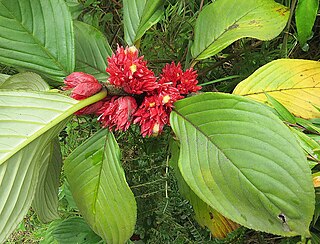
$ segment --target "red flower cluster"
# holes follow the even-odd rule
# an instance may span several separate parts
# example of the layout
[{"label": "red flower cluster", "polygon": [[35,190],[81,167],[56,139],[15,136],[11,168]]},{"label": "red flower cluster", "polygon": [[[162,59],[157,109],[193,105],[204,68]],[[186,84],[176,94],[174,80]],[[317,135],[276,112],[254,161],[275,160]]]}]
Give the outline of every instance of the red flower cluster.
[{"label": "red flower cluster", "polygon": [[[123,47],[118,47],[117,52],[108,59],[108,67],[106,70],[110,75],[108,81],[113,85],[120,87],[129,94],[144,94],[144,99],[136,111],[130,108],[130,112],[126,110],[127,115],[126,126],[118,127],[119,123],[116,118],[109,116],[101,116],[100,120],[103,125],[111,128],[115,127],[124,130],[128,127],[130,123],[139,124],[141,128],[141,132],[142,136],[146,136],[157,135],[162,132],[164,125],[169,125],[169,116],[175,102],[191,92],[196,92],[202,88],[197,85],[197,73],[192,68],[183,72],[179,62],[176,66],[173,62],[164,67],[162,73],[158,82],[152,71],[148,69],[147,64],[143,59],[143,56],[138,57],[138,50],[134,47],[128,47],[124,49]],[[112,113],[108,110],[107,115]],[[109,103],[113,103],[112,99]]]},{"label": "red flower cluster", "polygon": [[[99,115],[98,119],[103,126],[112,129],[124,131],[128,129],[131,123],[140,125],[142,136],[155,136],[161,133],[165,125],[169,125],[169,116],[174,106],[174,102],[185,97],[189,93],[196,92],[202,88],[197,85],[197,73],[191,68],[183,72],[180,62],[176,66],[174,62],[164,67],[158,81],[153,72],[147,66],[147,62],[143,60],[143,56],[138,57],[138,50],[134,47],[118,47],[116,53],[108,58],[108,66],[106,70],[110,75],[108,81],[110,84],[123,89],[129,95],[122,97],[114,96],[105,101],[91,105],[77,112],[79,114],[87,114],[90,112]],[[94,94],[99,91],[102,87],[94,77],[83,73],[76,72],[67,77],[65,80],[66,85],[64,89],[72,89],[72,97],[79,100],[83,99]],[[141,104],[137,104],[135,97],[138,95],[143,96],[143,100]]]}]

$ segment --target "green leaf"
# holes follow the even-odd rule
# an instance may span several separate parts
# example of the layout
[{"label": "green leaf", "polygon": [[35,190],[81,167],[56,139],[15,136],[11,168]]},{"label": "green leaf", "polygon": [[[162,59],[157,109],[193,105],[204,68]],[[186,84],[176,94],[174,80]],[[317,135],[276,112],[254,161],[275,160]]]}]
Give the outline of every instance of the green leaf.
[{"label": "green leaf", "polygon": [[297,31],[298,35],[297,36],[301,47],[304,47],[307,41],[312,35],[312,28],[315,22],[316,17],[317,15],[319,4],[319,0],[299,0],[295,11],[295,16]]},{"label": "green leaf", "polygon": [[107,64],[107,57],[112,56],[112,51],[108,43],[106,37],[102,33],[92,26],[75,20],[74,25],[75,35],[76,57],[76,71],[88,73],[95,76],[99,81],[105,82],[108,77],[106,70]]},{"label": "green leaf", "polygon": [[0,243],[2,243],[19,224],[30,207],[36,188],[37,180],[39,176],[39,172],[44,160],[42,156],[47,145],[64,127],[68,117],[75,111],[77,111],[78,102],[70,98],[58,94],[42,92],[28,92],[0,90],[0,194],[1,198],[0,205]]},{"label": "green leaf", "polygon": [[123,5],[124,17],[123,15],[124,23],[124,30],[125,40],[128,45],[133,45],[144,35],[146,31],[160,20],[163,14],[163,9],[164,0],[124,0]]},{"label": "green leaf", "polygon": [[1,83],[0,81],[0,89],[7,89],[24,90],[43,91],[47,91],[51,88],[49,86],[38,74],[30,72],[23,72],[25,73],[20,73],[15,75],[9,76]]},{"label": "green leaf", "polygon": [[181,149],[179,161],[179,168],[183,177],[192,190],[207,204],[228,218],[240,224],[253,229],[286,236],[301,235],[309,235],[308,227],[313,215],[315,198],[311,175],[304,153],[289,129],[284,125],[280,119],[261,104],[239,96],[217,93],[206,93],[176,102],[174,110],[171,114],[171,125],[181,144]]},{"label": "green leaf", "polygon": [[55,228],[52,233],[52,234],[59,244],[88,244],[99,243],[102,239],[94,233],[90,228],[83,218],[78,217],[74,217],[65,220],[57,226]]},{"label": "green leaf", "polygon": [[60,94],[53,92],[32,92],[0,90],[0,165],[14,155],[20,150],[38,138],[43,134],[51,129],[59,123],[65,120],[75,112],[88,105],[103,99],[107,95],[103,91],[87,99],[80,101],[75,100]]},{"label": "green leaf", "polygon": [[51,222],[48,227],[43,234],[44,236],[44,237],[40,242],[40,244],[58,244],[57,240],[54,238],[53,233],[53,232],[55,229],[62,221],[61,219],[57,219],[57,220]]},{"label": "green leaf", "polygon": [[60,146],[58,138],[54,138],[52,142],[48,144],[43,154],[43,159],[44,163],[40,169],[40,175],[32,205],[33,208],[37,214],[37,215],[41,222],[47,223],[59,218],[58,209],[58,194],[60,182],[60,176],[62,165],[62,158]]},{"label": "green leaf", "polygon": [[43,159],[42,155],[47,145],[64,127],[68,117],[80,109],[90,104],[100,100],[106,96],[106,92],[101,92],[87,99],[81,101],[77,101],[65,96],[51,92],[28,92],[20,91],[0,90],[0,194],[1,198],[0,205],[0,244],[5,240],[21,221],[29,208],[35,192],[36,185]]},{"label": "green leaf", "polygon": [[285,121],[290,122],[288,123],[295,124],[296,122],[296,120],[294,116],[279,102],[274,98],[268,94],[266,92],[265,94],[266,96],[269,102],[270,102],[277,112],[282,120]]},{"label": "green leaf", "polygon": [[289,9],[282,5],[277,3],[272,0],[262,0],[258,1],[254,0],[217,0],[210,4],[201,11],[197,20],[196,19],[195,34],[195,38],[194,43],[191,49],[192,56],[197,60],[201,60],[207,58],[216,54],[238,39],[246,37],[256,38],[262,40],[269,40],[274,38],[281,33],[287,23],[289,15]]},{"label": "green leaf", "polygon": [[316,124],[313,124],[310,120],[306,120],[301,118],[296,118],[296,122],[300,125],[302,126],[309,131],[315,133],[320,133],[320,127],[316,126]]},{"label": "green leaf", "polygon": [[82,3],[78,3],[80,2],[77,0],[65,0],[71,14],[73,19],[76,20],[82,12],[84,9],[84,7]]},{"label": "green leaf", "polygon": [[209,228],[213,236],[217,238],[226,238],[227,234],[240,227],[237,224],[227,219],[199,198],[191,189],[187,184],[182,176],[180,171],[178,167],[179,154],[180,150],[178,142],[171,140],[170,145],[171,152],[170,165],[173,167],[178,184],[179,190],[184,197],[189,200],[192,206],[195,213],[195,217],[197,221],[201,226],[205,226]]},{"label": "green leaf", "polygon": [[2,85],[5,81],[7,79],[11,76],[6,74],[1,74],[0,72],[0,88],[1,90]]},{"label": "green leaf", "polygon": [[72,19],[67,6],[64,0],[48,0],[44,1],[38,0],[12,0],[8,1],[0,0],[0,31],[1,35],[0,40],[0,62],[10,65],[40,72],[51,79],[62,82],[63,78],[72,72],[74,68],[74,39],[73,34]]},{"label": "green leaf", "polygon": [[123,243],[130,238],[134,230],[136,218],[136,205],[134,197],[125,179],[125,175],[120,162],[120,151],[117,143],[112,133],[106,129],[102,129],[90,138],[69,155],[64,164],[65,172],[67,178],[75,201],[82,215],[87,221],[91,228],[98,234],[108,243]]},{"label": "green leaf", "polygon": [[70,186],[66,178],[62,186],[62,190],[61,194],[62,196],[61,200],[64,197],[67,202],[66,210],[67,208],[70,212],[71,211],[78,208],[77,207],[71,192],[70,187]]}]

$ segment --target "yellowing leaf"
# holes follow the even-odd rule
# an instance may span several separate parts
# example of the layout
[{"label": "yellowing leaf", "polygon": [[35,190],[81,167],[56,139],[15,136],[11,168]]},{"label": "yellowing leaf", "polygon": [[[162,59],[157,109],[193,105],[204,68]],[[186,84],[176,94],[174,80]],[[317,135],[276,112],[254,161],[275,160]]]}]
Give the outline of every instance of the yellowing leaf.
[{"label": "yellowing leaf", "polygon": [[315,108],[320,106],[320,62],[315,61],[292,59],[279,59],[269,63],[260,68],[246,79],[238,84],[233,93],[244,96],[262,102],[266,102],[267,98],[265,92],[269,94],[287,108],[290,112],[299,117],[305,118],[307,119],[320,117],[320,112]]},{"label": "yellowing leaf", "polygon": [[313,183],[314,187],[320,187],[320,176],[317,176],[313,177]]}]

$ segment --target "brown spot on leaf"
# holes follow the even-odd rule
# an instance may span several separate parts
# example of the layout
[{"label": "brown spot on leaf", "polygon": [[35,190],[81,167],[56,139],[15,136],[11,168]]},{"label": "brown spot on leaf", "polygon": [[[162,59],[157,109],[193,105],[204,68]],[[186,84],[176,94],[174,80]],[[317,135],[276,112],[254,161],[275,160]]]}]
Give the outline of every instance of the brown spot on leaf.
[{"label": "brown spot on leaf", "polygon": [[210,218],[211,219],[215,218],[214,217],[212,212],[209,212]]},{"label": "brown spot on leaf", "polygon": [[313,179],[313,183],[314,187],[320,187],[320,176],[314,176]]},{"label": "brown spot on leaf", "polygon": [[282,7],[275,10],[275,11],[279,13],[280,15],[285,16],[286,14],[289,10],[289,9],[285,7]]},{"label": "brown spot on leaf", "polygon": [[259,23],[259,22],[255,20],[251,20],[249,23],[249,25],[255,25]]}]

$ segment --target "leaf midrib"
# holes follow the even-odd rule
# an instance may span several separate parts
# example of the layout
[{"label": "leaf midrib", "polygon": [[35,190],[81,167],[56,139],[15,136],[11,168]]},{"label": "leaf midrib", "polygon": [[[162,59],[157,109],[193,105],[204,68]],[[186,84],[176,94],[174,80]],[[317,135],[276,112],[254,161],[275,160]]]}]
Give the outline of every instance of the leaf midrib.
[{"label": "leaf midrib", "polygon": [[320,89],[320,87],[313,86],[311,87],[307,87],[291,88],[283,88],[275,90],[267,90],[256,92],[249,93],[243,94],[240,96],[245,96],[256,95],[265,94],[265,92],[272,93],[285,91],[296,90],[313,89]]}]

